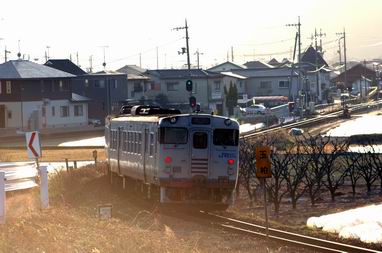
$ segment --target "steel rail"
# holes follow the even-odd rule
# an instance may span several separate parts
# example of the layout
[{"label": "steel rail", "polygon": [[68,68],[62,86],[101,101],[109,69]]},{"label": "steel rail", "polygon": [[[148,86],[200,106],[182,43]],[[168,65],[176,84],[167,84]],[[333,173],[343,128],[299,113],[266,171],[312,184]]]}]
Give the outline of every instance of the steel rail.
[{"label": "steel rail", "polygon": [[315,250],[322,252],[338,252],[361,253],[380,253],[381,251],[365,248],[323,239],[313,237],[290,232],[272,228],[268,228],[268,236],[266,234],[266,227],[256,224],[251,223],[212,213],[200,211],[203,216],[211,221],[211,217],[218,224],[222,227],[229,229],[256,236],[267,237],[270,239],[279,241],[299,247],[307,248]]},{"label": "steel rail", "polygon": [[[241,134],[240,139],[250,139],[260,135],[281,130],[282,129],[290,129],[296,127],[308,126],[309,125],[314,123],[318,123],[326,120],[329,118],[335,118],[341,115],[342,115],[342,110],[340,111],[334,112],[318,117],[303,120],[296,122],[288,123],[283,125],[279,125],[258,131],[254,130],[255,131],[249,131],[243,134]],[[349,108],[353,113],[356,112],[372,107],[374,107],[382,104],[382,101],[376,101],[378,102],[367,103],[365,104],[355,105]]]}]

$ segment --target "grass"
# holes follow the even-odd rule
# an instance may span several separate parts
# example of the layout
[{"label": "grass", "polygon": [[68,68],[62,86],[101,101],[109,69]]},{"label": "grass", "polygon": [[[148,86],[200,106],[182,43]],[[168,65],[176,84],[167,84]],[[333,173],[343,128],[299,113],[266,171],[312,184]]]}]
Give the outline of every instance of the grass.
[{"label": "grass", "polygon": [[[93,150],[97,150],[98,161],[101,161],[106,159],[105,153],[105,149],[71,149],[64,148],[60,149],[42,149],[42,156],[39,160],[43,162],[54,161],[64,161],[66,158],[72,161],[74,160],[78,161],[81,160],[92,160],[94,159],[92,155]],[[12,148],[0,148],[0,162],[8,162],[25,161],[30,160],[27,153],[26,149]]]}]

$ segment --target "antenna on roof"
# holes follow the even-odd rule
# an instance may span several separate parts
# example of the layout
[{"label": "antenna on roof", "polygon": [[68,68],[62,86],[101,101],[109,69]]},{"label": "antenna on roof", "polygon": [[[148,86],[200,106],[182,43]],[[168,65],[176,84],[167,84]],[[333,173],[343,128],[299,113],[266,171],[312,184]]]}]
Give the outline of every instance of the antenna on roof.
[{"label": "antenna on roof", "polygon": [[20,40],[18,40],[18,53],[17,54],[19,60],[21,58],[20,45]]}]

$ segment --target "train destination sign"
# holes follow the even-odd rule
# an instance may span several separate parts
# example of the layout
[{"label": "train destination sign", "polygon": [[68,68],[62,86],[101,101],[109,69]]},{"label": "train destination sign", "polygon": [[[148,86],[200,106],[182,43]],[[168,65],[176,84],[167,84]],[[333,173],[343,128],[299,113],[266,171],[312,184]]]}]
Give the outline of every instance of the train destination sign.
[{"label": "train destination sign", "polygon": [[259,178],[271,178],[272,176],[271,164],[270,159],[270,147],[268,146],[265,146],[261,147],[256,147],[256,176]]}]

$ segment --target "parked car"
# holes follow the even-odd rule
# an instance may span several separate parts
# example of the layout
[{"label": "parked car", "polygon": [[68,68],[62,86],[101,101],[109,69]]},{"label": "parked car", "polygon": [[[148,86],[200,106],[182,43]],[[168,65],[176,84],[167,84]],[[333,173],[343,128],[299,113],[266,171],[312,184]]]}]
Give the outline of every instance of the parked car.
[{"label": "parked car", "polygon": [[101,120],[99,119],[89,119],[88,122],[89,125],[93,125],[94,127],[101,126]]},{"label": "parked car", "polygon": [[263,105],[259,104],[256,104],[252,105],[248,107],[244,108],[240,108],[241,112],[245,114],[265,114],[266,112],[266,107]]},{"label": "parked car", "polygon": [[301,129],[299,128],[293,128],[289,130],[289,135],[294,136],[300,136],[305,132]]}]

